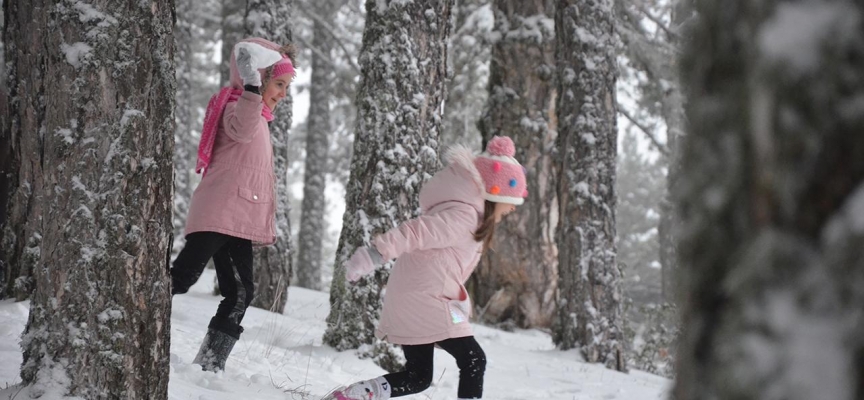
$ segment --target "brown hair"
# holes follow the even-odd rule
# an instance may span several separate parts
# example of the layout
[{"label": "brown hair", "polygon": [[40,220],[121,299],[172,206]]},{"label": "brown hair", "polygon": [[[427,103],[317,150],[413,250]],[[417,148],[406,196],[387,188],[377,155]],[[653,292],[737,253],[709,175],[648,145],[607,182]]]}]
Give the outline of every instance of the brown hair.
[{"label": "brown hair", "polygon": [[492,248],[491,246],[492,240],[494,236],[496,224],[495,221],[495,213],[496,203],[486,200],[484,206],[484,213],[483,220],[474,233],[475,240],[483,243],[483,252],[485,253],[488,249]]},{"label": "brown hair", "polygon": [[[298,53],[297,47],[293,43],[289,43],[282,46],[277,50],[280,54],[286,55],[291,61],[291,63],[296,70],[298,66],[296,62],[297,51]],[[268,83],[272,75],[275,64],[265,69],[265,72],[262,81],[262,92],[263,94],[263,89]]]}]

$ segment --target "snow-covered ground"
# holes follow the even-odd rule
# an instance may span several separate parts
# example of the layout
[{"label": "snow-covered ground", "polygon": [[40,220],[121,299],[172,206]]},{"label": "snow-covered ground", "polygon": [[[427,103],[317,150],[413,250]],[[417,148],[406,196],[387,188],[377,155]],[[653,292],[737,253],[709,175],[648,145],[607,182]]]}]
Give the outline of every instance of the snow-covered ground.
[{"label": "snow-covered ground", "polygon": [[[258,399],[318,399],[337,386],[385,373],[371,361],[358,359],[353,351],[339,352],[321,344],[329,305],[327,293],[290,287],[288,306],[283,316],[250,307],[243,323],[245,331],[226,364],[227,372],[215,374],[201,371],[199,367],[191,364],[210,319],[220,299],[211,295],[214,271],[208,269],[188,294],[175,296],[173,306],[169,399],[223,400]],[[548,334],[534,330],[511,333],[476,325],[475,333],[488,358],[484,398],[495,400],[644,400],[665,399],[669,384],[667,379],[636,371],[624,375],[601,366],[583,363],[575,351],[555,351]],[[20,381],[19,370],[22,357],[18,342],[26,322],[29,302],[16,303],[8,300],[0,303],[0,400],[10,399],[19,390],[12,385]],[[454,361],[444,351],[436,351],[435,379],[432,388],[404,399],[456,399],[458,372]],[[42,399],[57,399],[49,391]],[[23,391],[13,398],[30,398]]]}]

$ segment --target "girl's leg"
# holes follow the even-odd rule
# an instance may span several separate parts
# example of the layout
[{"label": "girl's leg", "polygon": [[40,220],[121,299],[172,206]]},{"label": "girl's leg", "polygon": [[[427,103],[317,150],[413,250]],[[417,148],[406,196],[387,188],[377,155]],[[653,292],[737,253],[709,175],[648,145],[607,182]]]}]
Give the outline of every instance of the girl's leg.
[{"label": "girl's leg", "polygon": [[386,375],[384,377],[391,387],[391,397],[397,397],[404,396],[421,392],[427,389],[431,384],[433,379],[434,349],[434,344],[427,344],[423,345],[404,345],[402,346],[406,361],[406,369],[403,371]]},{"label": "girl's leg", "polygon": [[254,284],[252,272],[252,249],[250,240],[241,239],[227,236],[228,240],[213,256],[214,263],[221,292],[224,297],[218,308],[216,315],[211,319],[207,332],[198,354],[193,362],[201,365],[204,370],[212,371],[223,370],[228,357],[243,330],[240,324],[254,295]]},{"label": "girl's leg", "polygon": [[213,256],[220,290],[224,298],[219,305],[216,316],[239,326],[245,314],[254,297],[253,260],[252,244],[250,240],[231,237],[229,241]]},{"label": "girl's leg", "polygon": [[185,245],[174,262],[170,272],[172,280],[172,294],[179,294],[186,293],[191,286],[197,281],[201,274],[207,263],[213,256],[230,238],[229,236],[213,232],[196,232],[186,236],[187,241]]},{"label": "girl's leg", "polygon": [[486,363],[486,358],[484,352],[473,336],[467,337],[449,339],[436,344],[454,357],[460,370],[460,377],[458,391],[458,397],[461,399],[482,399],[483,385]]},{"label": "girl's leg", "polygon": [[405,370],[401,372],[390,374],[369,380],[355,383],[345,388],[338,389],[323,399],[325,400],[386,400],[392,397],[398,397],[418,393],[428,388],[431,384],[433,376],[433,360],[434,344],[426,345],[402,346],[407,361]]}]

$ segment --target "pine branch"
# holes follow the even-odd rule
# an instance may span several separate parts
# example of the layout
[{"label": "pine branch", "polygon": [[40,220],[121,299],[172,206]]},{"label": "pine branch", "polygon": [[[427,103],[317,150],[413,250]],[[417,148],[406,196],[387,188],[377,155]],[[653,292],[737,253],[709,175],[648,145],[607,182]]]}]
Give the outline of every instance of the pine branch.
[{"label": "pine branch", "polygon": [[679,35],[671,30],[665,23],[655,16],[646,8],[642,5],[638,5],[637,8],[643,15],[653,22],[671,38],[677,40],[679,39]]},{"label": "pine branch", "polygon": [[[349,65],[356,73],[360,74],[360,68],[354,61],[352,57],[353,53],[349,51],[343,42],[336,33],[334,28],[318,14],[304,7],[299,3],[295,6],[307,16],[320,25],[331,37],[337,46],[339,46],[346,56],[346,59]],[[331,57],[324,57],[329,60]]]},{"label": "pine branch", "polygon": [[668,156],[669,152],[665,145],[661,144],[654,135],[648,127],[636,120],[634,116],[631,114],[619,103],[618,106],[618,112],[624,116],[644,133],[654,145],[664,156]]}]

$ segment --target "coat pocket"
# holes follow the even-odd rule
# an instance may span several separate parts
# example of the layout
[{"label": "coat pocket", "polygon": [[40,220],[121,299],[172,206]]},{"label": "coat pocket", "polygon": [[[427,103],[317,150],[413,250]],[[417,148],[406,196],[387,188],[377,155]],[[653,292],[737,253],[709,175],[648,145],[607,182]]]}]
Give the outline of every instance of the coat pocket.
[{"label": "coat pocket", "polygon": [[249,189],[250,188],[239,187],[239,197],[240,197],[252,203],[269,203],[272,201],[270,193],[265,192],[265,191]]},{"label": "coat pocket", "polygon": [[468,322],[470,314],[471,304],[470,300],[466,298],[466,299],[461,301],[457,300],[451,300],[447,302],[447,305],[451,319],[452,324],[458,324]]}]

